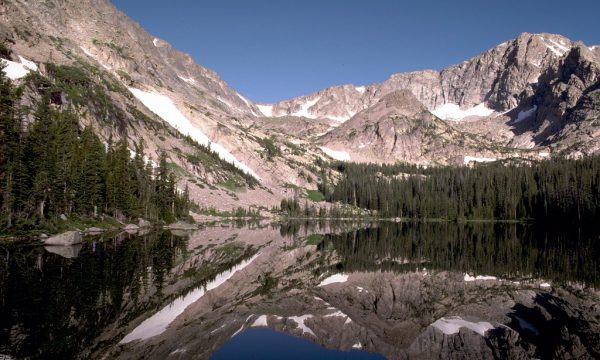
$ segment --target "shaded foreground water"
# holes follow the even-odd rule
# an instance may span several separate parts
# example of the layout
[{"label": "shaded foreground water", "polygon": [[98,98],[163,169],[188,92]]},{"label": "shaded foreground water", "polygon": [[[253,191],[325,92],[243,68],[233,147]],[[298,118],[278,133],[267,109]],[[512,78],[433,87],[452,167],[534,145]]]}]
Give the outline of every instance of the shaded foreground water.
[{"label": "shaded foreground water", "polygon": [[303,358],[432,358],[460,356],[478,358],[599,358],[600,352],[600,277],[600,231],[580,228],[553,230],[515,224],[469,223],[381,223],[369,224],[347,223],[322,223],[238,226],[229,223],[188,233],[160,231],[144,234],[125,234],[91,237],[77,247],[46,247],[9,243],[0,245],[0,356],[37,359],[138,358],[291,358],[303,354]]}]

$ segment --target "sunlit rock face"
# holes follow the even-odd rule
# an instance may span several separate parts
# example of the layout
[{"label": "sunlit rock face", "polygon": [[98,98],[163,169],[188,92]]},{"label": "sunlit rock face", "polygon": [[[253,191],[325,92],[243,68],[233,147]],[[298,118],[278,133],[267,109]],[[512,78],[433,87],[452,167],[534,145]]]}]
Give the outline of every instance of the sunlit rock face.
[{"label": "sunlit rock face", "polygon": [[[89,86],[98,85],[106,90],[106,109],[92,104],[79,105],[81,126],[92,125],[104,141],[127,138],[131,149],[142,138],[146,143],[145,157],[156,164],[160,152],[164,149],[181,174],[179,185],[183,190],[187,184],[192,200],[224,211],[254,205],[274,206],[290,196],[287,186],[314,189],[322,171],[314,165],[324,160],[391,163],[399,161],[428,166],[469,164],[480,159],[524,158],[538,160],[558,155],[577,157],[595,153],[600,149],[600,123],[597,119],[599,48],[570,40],[561,35],[523,33],[516,38],[497,45],[474,57],[440,70],[425,70],[393,74],[383,83],[333,86],[311,94],[270,104],[257,104],[235,91],[213,71],[195,62],[191,57],[144,30],[108,1],[49,0],[45,1],[8,1],[0,4],[0,40],[9,44],[12,52],[4,62],[8,76],[18,82],[25,82],[28,74],[50,76],[46,63],[62,66],[76,66],[91,75]],[[73,103],[63,91],[50,94],[54,105],[69,106]],[[225,162],[216,165],[206,159],[190,141],[207,148],[213,156]],[[25,86],[27,97],[39,97],[38,90]],[[412,94],[413,99],[405,103],[397,94]],[[386,106],[396,111],[383,111]]]},{"label": "sunlit rock face", "polygon": [[[292,115],[335,122],[318,141],[324,148],[348,152],[350,160],[361,162],[394,162],[400,159],[413,163],[428,165],[457,163],[460,157],[483,157],[490,158],[528,156],[538,157],[531,149],[578,156],[598,152],[598,127],[590,123],[598,117],[594,113],[600,60],[597,46],[588,46],[568,39],[560,35],[523,33],[513,40],[507,41],[459,64],[452,65],[440,71],[428,70],[394,74],[382,83],[365,86],[344,85],[331,87],[312,94],[261,107],[269,110],[263,115],[274,118]],[[372,126],[374,120],[381,123],[389,122],[390,118],[386,113],[374,119],[377,109],[387,96],[398,91],[411,92],[417,100],[412,109],[417,112],[423,107],[434,116],[447,122],[452,129],[469,134],[470,141],[456,138],[444,139],[439,131],[423,137],[422,132],[427,129],[426,123],[404,138],[394,137],[398,130],[387,125],[379,130]],[[381,144],[374,141],[376,137],[387,137],[389,144],[399,143],[414,148],[409,151],[391,151],[385,147],[382,155],[375,152]],[[399,116],[396,127],[412,126],[423,117],[417,116]],[[477,149],[495,147],[486,154],[476,153]],[[348,122],[353,122],[352,126],[343,126]],[[471,135],[482,136],[478,140]],[[455,146],[446,146],[446,141]]]}]

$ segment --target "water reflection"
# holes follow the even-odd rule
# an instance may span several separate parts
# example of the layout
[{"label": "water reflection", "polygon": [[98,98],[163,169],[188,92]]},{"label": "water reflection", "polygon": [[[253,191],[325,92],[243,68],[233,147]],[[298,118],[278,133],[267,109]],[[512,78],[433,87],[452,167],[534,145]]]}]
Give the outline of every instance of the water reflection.
[{"label": "water reflection", "polygon": [[343,259],[335,265],[339,270],[353,271],[380,270],[409,271],[419,267],[487,275],[510,279],[537,278],[545,278],[560,283],[571,281],[599,287],[600,283],[600,248],[599,233],[597,229],[583,228],[549,229],[532,225],[497,223],[468,223],[462,224],[438,222],[429,223],[380,223],[366,228],[337,235],[327,235],[318,248],[322,251],[336,251]]},{"label": "water reflection", "polygon": [[132,312],[150,308],[159,301],[150,298],[140,301],[143,294],[147,295],[149,288],[159,289],[163,288],[165,275],[185,253],[187,240],[162,231],[139,238],[131,235],[118,235],[95,244],[85,242],[78,250],[78,257],[74,259],[75,252],[69,247],[44,247],[9,244],[0,245],[1,251],[7,255],[0,262],[0,353],[16,355],[20,358],[58,358],[67,359],[76,357],[84,348],[97,346],[96,339],[102,332],[104,327],[112,323],[126,306]]},{"label": "water reflection", "polygon": [[[560,341],[550,348],[539,339],[554,335],[580,343],[579,353],[592,354],[599,342],[597,325],[587,320],[599,316],[595,299],[586,288],[600,285],[598,232],[590,229],[546,230],[538,227],[515,224],[470,223],[408,223],[312,222],[283,224],[220,224],[193,232],[104,235],[88,239],[76,249],[0,243],[0,353],[22,358],[139,358],[208,358],[224,346],[248,338],[257,327],[267,327],[278,332],[258,338],[264,346],[272,336],[295,336],[311,340],[325,353],[333,348],[345,352],[357,347],[392,358],[439,356],[425,351],[441,350],[442,336],[461,336],[464,349],[457,350],[461,355],[496,351],[494,346],[515,349],[514,356],[562,357]],[[555,318],[572,320],[576,327],[554,323],[554,330],[547,324]],[[576,283],[578,291],[565,287],[558,296],[554,289]],[[470,324],[486,324],[483,328]]]},{"label": "water reflection", "polygon": [[295,360],[315,359],[344,360],[354,359],[375,360],[384,359],[384,357],[378,354],[355,350],[341,351],[330,349],[324,349],[313,342],[268,329],[251,329],[232,339],[223,345],[220,349],[215,352],[211,358],[213,360],[219,360],[240,359],[249,358],[250,353],[253,359],[270,360],[278,360],[282,359]]},{"label": "water reflection", "polygon": [[258,256],[256,255],[248,259],[243,261],[232,268],[218,274],[215,279],[195,289],[191,292],[176,299],[151,317],[147,319],[143,322],[124,338],[120,343],[125,343],[137,340],[143,340],[160,334],[165,331],[169,324],[191,304],[195,302],[207,293],[206,292],[218,287],[232,277],[236,272],[241,270],[251,263]]}]

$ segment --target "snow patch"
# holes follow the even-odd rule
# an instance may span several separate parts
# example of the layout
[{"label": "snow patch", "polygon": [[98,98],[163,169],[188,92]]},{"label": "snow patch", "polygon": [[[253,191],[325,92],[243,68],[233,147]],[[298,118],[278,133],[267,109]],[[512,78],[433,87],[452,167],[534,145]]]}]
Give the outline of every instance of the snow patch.
[{"label": "snow patch", "polygon": [[[565,53],[569,51],[569,49],[565,46],[563,41],[560,42],[562,43],[557,43],[557,42],[551,39],[547,39],[550,43],[551,44],[546,43],[546,47],[552,51],[553,53],[559,57],[562,57]],[[544,40],[544,38],[541,39]]]},{"label": "snow patch", "polygon": [[323,116],[326,118],[337,122],[342,123],[348,120],[354,116],[356,114],[352,112],[348,112],[350,113],[346,116],[331,116],[333,115],[327,116]]},{"label": "snow patch", "polygon": [[178,75],[178,78],[182,80],[187,83],[191,84],[195,84],[196,83],[195,79],[194,79],[190,77],[188,78],[189,77],[184,77],[180,75]]},{"label": "snow patch", "polygon": [[434,322],[432,326],[443,332],[444,334],[449,335],[455,334],[459,332],[460,328],[467,328],[481,335],[481,336],[485,336],[485,332],[495,328],[491,323],[487,322],[472,322],[464,320],[458,316],[452,316],[450,317],[443,317]]},{"label": "snow patch", "polygon": [[514,315],[513,314],[513,318],[518,322],[520,328],[524,330],[528,330],[530,331],[537,336],[538,334],[539,336],[539,332],[537,329],[533,324],[526,320],[518,316]]},{"label": "snow patch", "polygon": [[264,327],[268,326],[267,321],[267,317],[266,315],[262,315],[258,317],[251,326],[252,327]]},{"label": "snow patch", "polygon": [[494,113],[494,110],[487,108],[484,103],[479,104],[474,107],[464,110],[461,109],[459,105],[450,103],[446,103],[432,111],[433,114],[439,118],[445,120],[461,120],[464,118],[471,116],[479,116],[483,117],[488,116]]},{"label": "snow patch", "polygon": [[85,54],[90,57],[95,58],[93,54],[90,51],[83,47],[80,47]]},{"label": "snow patch", "polygon": [[230,152],[221,145],[210,141],[210,140],[201,130],[196,127],[181,113],[172,100],[168,97],[155,92],[148,92],[134,88],[128,88],[131,93],[149,109],[160,117],[165,121],[182,133],[188,135],[193,139],[202,145],[209,146],[212,151],[218,154],[221,159],[232,164],[244,172],[260,180],[260,178],[253,170],[233,156]]},{"label": "snow patch", "polygon": [[251,113],[255,116],[259,116],[261,115],[257,114],[253,108],[252,104],[243,96],[239,94],[236,95],[251,109]]},{"label": "snow patch", "polygon": [[160,334],[164,332],[172,321],[178,316],[185,311],[187,307],[201,298],[209,291],[214,289],[225,283],[228,280],[236,273],[240,271],[253,262],[259,255],[258,253],[249,259],[241,262],[232,268],[217,275],[215,279],[207,283],[206,286],[198,288],[186,295],[176,299],[154,315],[144,321],[120,341],[120,343],[127,343],[136,340],[144,340]]},{"label": "snow patch", "polygon": [[236,336],[238,334],[244,330],[244,325],[243,325],[235,332],[234,333],[231,337],[232,338]]},{"label": "snow patch", "polygon": [[315,98],[317,99],[309,100],[305,101],[301,106],[299,110],[291,114],[291,115],[296,116],[308,118],[313,119],[317,117],[309,113],[309,109],[317,103],[320,99],[321,98]]},{"label": "snow patch", "polygon": [[559,40],[558,44],[556,41],[555,41],[551,39],[549,41],[555,46],[561,50],[561,51],[565,52],[569,51],[569,48],[568,48],[563,40]]},{"label": "snow patch", "polygon": [[324,286],[335,283],[343,283],[347,281],[349,276],[350,275],[344,274],[335,274],[324,279],[318,286]]},{"label": "snow patch", "polygon": [[320,147],[321,150],[327,155],[332,158],[336,160],[343,161],[350,161],[350,156],[347,152],[343,151],[338,151],[330,149],[326,147]]},{"label": "snow patch", "polygon": [[468,274],[465,273],[464,278],[464,282],[480,281],[497,280],[497,277],[493,276],[489,276],[483,275],[472,276]]},{"label": "snow patch", "polygon": [[528,118],[534,114],[537,110],[537,105],[534,105],[533,107],[528,110],[520,111],[513,123],[518,123]]},{"label": "snow patch", "polygon": [[366,90],[365,86],[357,86],[359,87],[355,87],[355,88],[359,93],[364,94],[364,93]]},{"label": "snow patch", "polygon": [[232,109],[236,108],[235,106],[226,100],[221,98],[222,97],[217,96],[217,100],[218,100],[222,103],[226,105],[228,108]]},{"label": "snow patch", "polygon": [[547,283],[546,281],[545,283],[541,283],[539,286],[542,288],[550,288],[551,286],[551,284]]},{"label": "snow patch", "polygon": [[154,38],[153,40],[153,44],[156,48],[157,47],[159,46],[159,42],[160,40],[158,38]]},{"label": "snow patch", "polygon": [[313,315],[308,314],[310,315],[294,316],[287,318],[297,323],[299,329],[303,330],[303,334],[306,333],[310,334],[316,337],[315,333],[307,326],[304,324],[305,320],[313,317]]},{"label": "snow patch", "polygon": [[251,107],[251,105],[247,99],[243,96],[239,94],[236,95],[249,107]]},{"label": "snow patch", "polygon": [[352,348],[355,349],[362,349],[363,345],[359,342],[360,343],[356,343],[352,345]]},{"label": "snow patch", "polygon": [[264,116],[269,117],[273,117],[273,111],[272,113],[273,108],[273,105],[263,105],[257,104],[257,106],[260,111]]},{"label": "snow patch", "polygon": [[173,355],[181,353],[185,353],[188,351],[184,348],[180,348],[182,349],[177,349],[171,352],[170,355]]},{"label": "snow patch", "polygon": [[20,56],[19,55],[20,63],[4,59],[0,59],[3,65],[5,65],[3,71],[9,79],[13,80],[17,80],[22,78],[26,76],[30,71],[38,71],[38,68],[36,64]]},{"label": "snow patch", "polygon": [[549,157],[550,155],[550,153],[548,152],[539,152],[538,156],[539,155],[541,157]]},{"label": "snow patch", "polygon": [[107,70],[111,70],[112,68],[112,67],[103,63],[94,55],[88,50],[85,48],[80,46],[80,47],[85,54],[90,57],[94,59],[103,67]]},{"label": "snow patch", "polygon": [[222,324],[220,327],[211,331],[210,334],[213,334],[219,331],[224,328],[227,324]]},{"label": "snow patch", "polygon": [[340,310],[336,310],[338,311],[331,313],[324,316],[325,318],[332,317],[342,317],[347,318],[348,316]]},{"label": "snow patch", "polygon": [[492,158],[478,157],[468,156],[464,156],[464,164],[467,165],[472,162],[492,162],[497,160],[498,159]]},{"label": "snow patch", "polygon": [[18,56],[21,63],[25,68],[30,70],[31,71],[38,71],[38,68],[36,64],[32,61],[28,60],[21,56]]}]

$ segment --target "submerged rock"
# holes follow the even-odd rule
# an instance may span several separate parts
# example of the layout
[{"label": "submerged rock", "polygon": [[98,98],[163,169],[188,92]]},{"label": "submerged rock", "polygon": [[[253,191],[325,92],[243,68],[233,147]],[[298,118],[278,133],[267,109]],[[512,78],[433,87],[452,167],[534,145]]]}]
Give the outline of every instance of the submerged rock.
[{"label": "submerged rock", "polygon": [[139,229],[140,227],[138,225],[132,224],[127,224],[124,228],[125,231],[134,231]]},{"label": "submerged rock", "polygon": [[78,231],[67,231],[67,232],[60,234],[52,236],[44,240],[45,245],[68,246],[78,244],[82,242],[82,234]]}]

